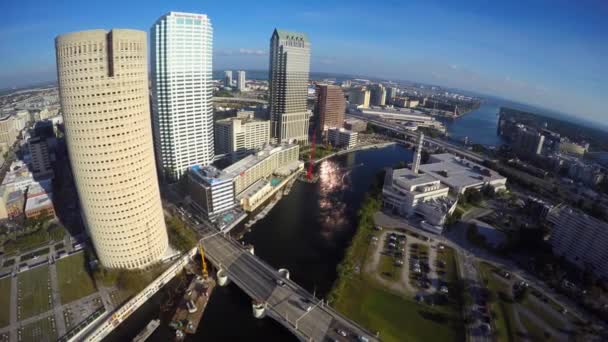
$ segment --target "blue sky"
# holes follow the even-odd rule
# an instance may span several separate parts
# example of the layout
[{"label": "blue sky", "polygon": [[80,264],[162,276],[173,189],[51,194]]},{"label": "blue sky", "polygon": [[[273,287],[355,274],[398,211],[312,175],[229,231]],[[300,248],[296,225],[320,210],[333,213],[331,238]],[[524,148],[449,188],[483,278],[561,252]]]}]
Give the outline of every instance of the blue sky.
[{"label": "blue sky", "polygon": [[3,19],[0,23],[0,88],[55,78],[54,37],[60,33],[97,28],[135,28],[147,31],[159,16],[171,10],[207,13],[214,24],[214,68],[267,69],[269,37],[274,27],[307,32],[312,42],[312,71],[347,73],[424,82],[476,91],[545,107],[599,122],[607,122],[608,114],[604,102],[608,89],[608,0],[511,0],[507,1],[473,0],[435,1],[431,0],[391,1],[285,1],[188,1],[184,0],[162,1],[105,0],[101,1],[51,1],[3,0],[0,4]]}]

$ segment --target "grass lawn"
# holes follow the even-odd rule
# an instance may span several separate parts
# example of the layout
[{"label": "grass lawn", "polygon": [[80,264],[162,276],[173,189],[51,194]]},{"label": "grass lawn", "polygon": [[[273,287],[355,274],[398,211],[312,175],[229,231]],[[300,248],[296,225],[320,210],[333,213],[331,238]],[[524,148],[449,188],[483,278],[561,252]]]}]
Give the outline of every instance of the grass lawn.
[{"label": "grass lawn", "polygon": [[55,341],[57,340],[57,333],[55,329],[54,322],[50,321],[50,317],[48,317],[27,325],[22,328],[21,341],[24,342]]},{"label": "grass lawn", "polygon": [[400,277],[399,275],[401,270],[402,269],[394,265],[394,261],[392,257],[384,255],[381,255],[378,267],[378,272],[380,275],[382,277],[389,280],[394,281],[398,280]]},{"label": "grass lawn", "polygon": [[394,294],[379,287],[370,280],[357,277],[346,286],[343,294],[333,306],[348,317],[362,324],[373,332],[380,331],[380,338],[384,341],[463,341],[465,337],[462,321],[459,316],[447,310],[437,309]]},{"label": "grass lawn", "polygon": [[554,341],[554,339],[552,338],[547,339],[544,333],[544,330],[535,323],[530,320],[524,315],[520,315],[520,319],[522,323],[526,329],[528,333],[528,337],[533,341]]},{"label": "grass lawn", "polygon": [[493,322],[495,335],[497,341],[512,341],[516,340],[515,323],[513,318],[514,314],[514,309],[513,304],[503,299],[504,295],[508,295],[510,292],[508,285],[496,278],[493,272],[493,266],[483,262],[479,264],[479,270],[488,290],[492,292],[494,300],[490,303],[491,314]]},{"label": "grass lawn", "polygon": [[562,314],[558,312],[548,312],[541,307],[539,303],[534,300],[531,295],[527,296],[522,303],[525,307],[529,309],[533,314],[544,321],[548,324],[553,327],[563,327],[565,318],[562,320],[554,316]]},{"label": "grass lawn", "polygon": [[84,253],[81,252],[71,256],[60,259],[57,263],[57,273],[59,285],[61,303],[66,304],[96,292],[96,288],[93,279],[87,270],[85,263],[86,262]]},{"label": "grass lawn", "polygon": [[10,309],[11,287],[11,277],[6,277],[0,280],[0,308],[2,308],[0,311],[0,328],[7,326],[10,322]]},{"label": "grass lawn", "polygon": [[46,265],[21,273],[18,276],[18,287],[20,291],[21,298],[18,303],[21,307],[21,312],[20,319],[22,320],[47,311],[51,309],[53,303],[49,303],[50,291],[48,287],[49,279],[49,267]]}]

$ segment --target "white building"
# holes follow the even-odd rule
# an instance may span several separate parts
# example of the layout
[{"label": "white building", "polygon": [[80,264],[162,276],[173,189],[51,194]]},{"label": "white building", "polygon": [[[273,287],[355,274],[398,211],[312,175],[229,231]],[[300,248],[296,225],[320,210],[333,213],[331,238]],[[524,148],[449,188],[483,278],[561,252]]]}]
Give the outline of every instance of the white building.
[{"label": "white building", "polygon": [[188,168],[188,190],[192,201],[192,205],[203,213],[208,219],[213,220],[222,213],[234,208],[235,204],[235,197],[233,180],[226,174],[212,166],[200,166],[196,165]]},{"label": "white building", "polygon": [[246,87],[246,72],[242,70],[241,70],[237,72],[237,87],[238,91],[242,92],[247,90]]},{"label": "white building", "polygon": [[558,205],[550,210],[547,216],[547,220],[553,225],[549,241],[552,247],[553,253],[558,256],[563,256],[570,262],[576,265],[582,269],[586,269],[605,279],[608,278],[608,238],[608,223],[596,219],[580,211],[564,205]]},{"label": "white building", "polygon": [[260,149],[270,142],[270,121],[254,119],[252,115],[245,117],[236,117],[215,121],[215,136],[216,150],[217,154],[231,154],[234,159],[239,159],[250,153]]},{"label": "white building", "polygon": [[431,155],[428,163],[420,166],[420,171],[433,177],[451,188],[456,193],[461,194],[470,188],[480,189],[487,185],[492,186],[495,191],[506,189],[506,183],[507,179],[495,171],[470,161],[448,153]]},{"label": "white building", "polygon": [[444,185],[438,180],[427,174],[416,174],[412,170],[404,168],[405,169],[387,170],[382,193],[383,208],[393,211],[399,215],[409,217],[417,214],[421,216],[430,224],[434,226],[442,226],[445,222],[447,216],[453,212],[456,202],[448,197],[449,191],[449,187]]},{"label": "white building", "polygon": [[203,14],[171,12],[158,19],[151,30],[151,53],[153,104],[153,121],[156,155],[159,170],[166,176],[173,179],[179,178],[188,167],[195,165],[209,165],[214,159],[213,113],[212,100],[212,43],[213,29],[209,18]]},{"label": "white building", "polygon": [[327,132],[328,137],[328,141],[331,145],[339,147],[344,147],[348,149],[354,148],[357,144],[358,140],[358,133],[356,132],[350,131],[343,128],[329,128]]}]

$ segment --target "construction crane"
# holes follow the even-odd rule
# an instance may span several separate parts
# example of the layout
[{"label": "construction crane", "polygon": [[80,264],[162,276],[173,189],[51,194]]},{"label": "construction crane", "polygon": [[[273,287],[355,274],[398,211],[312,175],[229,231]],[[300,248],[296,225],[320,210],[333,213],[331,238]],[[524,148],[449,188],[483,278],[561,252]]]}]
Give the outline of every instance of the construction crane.
[{"label": "construction crane", "polygon": [[309,164],[307,172],[307,176],[306,176],[309,181],[312,180],[314,163],[314,159],[316,143],[316,128],[313,129],[311,148],[310,153]]},{"label": "construction crane", "polygon": [[208,278],[208,274],[207,267],[205,259],[204,251],[202,243],[199,243],[199,251],[201,256],[202,270],[202,274],[204,279],[206,279]]}]

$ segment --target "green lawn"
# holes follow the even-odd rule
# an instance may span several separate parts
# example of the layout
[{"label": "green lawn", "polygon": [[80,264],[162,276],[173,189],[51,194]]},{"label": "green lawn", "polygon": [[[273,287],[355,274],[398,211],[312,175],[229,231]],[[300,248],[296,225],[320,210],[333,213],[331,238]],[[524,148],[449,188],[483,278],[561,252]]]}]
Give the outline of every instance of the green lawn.
[{"label": "green lawn", "polygon": [[379,331],[382,341],[463,341],[465,336],[462,321],[458,315],[445,310],[437,309],[394,294],[379,287],[370,280],[356,278],[351,281],[338,300],[333,306],[339,311],[374,332]]},{"label": "green lawn", "polygon": [[0,311],[0,328],[7,326],[10,322],[10,309],[11,287],[11,277],[6,277],[0,280],[0,308],[2,308]]},{"label": "green lawn", "polygon": [[85,256],[83,252],[71,256],[60,259],[57,263],[57,273],[60,293],[61,303],[65,304],[89,295],[96,292],[96,288],[93,279],[87,270]]},{"label": "green lawn", "polygon": [[21,307],[21,312],[20,319],[25,319],[47,311],[51,309],[52,305],[49,300],[50,294],[48,282],[49,282],[49,267],[46,265],[21,273],[18,276],[18,287],[20,291],[21,298],[18,303]]},{"label": "green lawn", "polygon": [[378,272],[381,277],[392,281],[396,281],[400,278],[400,274],[401,268],[394,265],[394,261],[392,257],[384,255],[381,255],[378,267]]},{"label": "green lawn", "polygon": [[55,323],[50,320],[50,317],[48,317],[27,325],[22,328],[21,341],[23,342],[27,342],[56,341],[58,336],[55,327]]},{"label": "green lawn", "polygon": [[493,301],[489,303],[494,327],[495,336],[498,341],[513,341],[516,339],[515,324],[513,317],[514,313],[513,303],[506,300],[505,295],[509,296],[510,290],[507,284],[496,278],[493,272],[493,266],[483,262],[479,264],[479,270],[489,291],[492,292]]},{"label": "green lawn", "polygon": [[544,330],[535,323],[530,320],[524,315],[520,315],[520,319],[522,323],[526,329],[528,333],[528,337],[533,341],[552,341],[555,340],[551,338],[547,339],[544,333]]}]

